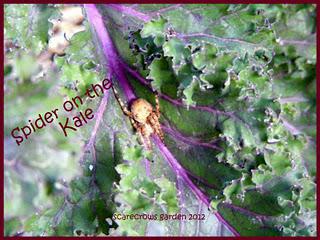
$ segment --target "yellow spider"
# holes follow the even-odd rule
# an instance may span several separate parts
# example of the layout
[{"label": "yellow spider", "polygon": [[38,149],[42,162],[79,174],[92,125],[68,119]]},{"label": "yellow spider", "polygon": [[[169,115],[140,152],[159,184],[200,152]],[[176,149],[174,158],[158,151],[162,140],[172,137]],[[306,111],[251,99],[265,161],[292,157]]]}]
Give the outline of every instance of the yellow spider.
[{"label": "yellow spider", "polygon": [[164,136],[163,138],[163,133],[159,122],[160,114],[159,102],[157,93],[155,96],[156,107],[155,111],[152,106],[149,102],[144,99],[140,98],[136,99],[131,103],[130,110],[127,108],[120,98],[118,93],[112,85],[113,92],[124,114],[128,116],[133,126],[136,130],[138,134],[140,144],[144,144],[148,151],[151,149],[151,145],[150,136],[153,134],[157,135],[163,143]]}]

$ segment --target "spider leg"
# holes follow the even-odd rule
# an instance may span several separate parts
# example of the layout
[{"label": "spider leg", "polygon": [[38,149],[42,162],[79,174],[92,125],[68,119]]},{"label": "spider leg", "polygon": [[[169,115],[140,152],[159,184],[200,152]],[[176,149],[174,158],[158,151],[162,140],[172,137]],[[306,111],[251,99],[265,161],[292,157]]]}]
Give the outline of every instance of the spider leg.
[{"label": "spider leg", "polygon": [[138,135],[138,140],[139,144],[143,145],[144,143],[144,139],[142,134],[141,127],[136,123],[138,122],[136,122],[131,118],[130,117],[130,121],[133,127],[135,128]]},{"label": "spider leg", "polygon": [[151,143],[150,138],[144,138],[144,142],[147,150],[151,150]]},{"label": "spider leg", "polygon": [[[149,137],[143,137],[147,135],[145,127],[141,126],[139,126],[139,124],[131,118],[130,119],[131,123],[136,130],[136,131],[138,135],[138,140],[139,144],[144,145],[148,151],[149,150],[151,149],[151,143]],[[152,160],[151,162],[153,162]]]},{"label": "spider leg", "polygon": [[161,128],[160,124],[159,123],[155,126],[157,126],[156,129],[155,128],[157,134],[162,142],[164,142],[164,135]]},{"label": "spider leg", "polygon": [[144,142],[147,149],[147,150],[151,150],[151,143],[150,138],[144,138]]},{"label": "spider leg", "polygon": [[132,113],[130,112],[126,106],[122,101],[117,91],[112,84],[112,87],[115,97],[117,100],[121,108],[125,115],[129,116],[130,118],[132,117]]},{"label": "spider leg", "polygon": [[158,135],[160,138],[163,143],[164,141],[164,135],[162,130],[160,126],[159,125],[158,131]]},{"label": "spider leg", "polygon": [[151,150],[151,145],[150,136],[149,136],[147,128],[144,126],[142,126],[137,130],[140,131],[143,139],[143,142],[147,150]]},{"label": "spider leg", "polygon": [[151,124],[152,127],[156,135],[160,138],[163,143],[164,140],[164,135],[162,131],[161,126],[156,116],[152,115],[154,116],[151,115],[149,119],[148,119]]},{"label": "spider leg", "polygon": [[155,96],[156,110],[155,112],[157,117],[159,118],[160,117],[160,113],[159,98],[158,93],[156,93]]},{"label": "spider leg", "polygon": [[133,127],[137,130],[139,127],[137,123],[131,118],[130,117],[130,121]]},{"label": "spider leg", "polygon": [[138,141],[140,145],[144,145],[144,139],[142,133],[139,131],[137,131],[138,137]]}]

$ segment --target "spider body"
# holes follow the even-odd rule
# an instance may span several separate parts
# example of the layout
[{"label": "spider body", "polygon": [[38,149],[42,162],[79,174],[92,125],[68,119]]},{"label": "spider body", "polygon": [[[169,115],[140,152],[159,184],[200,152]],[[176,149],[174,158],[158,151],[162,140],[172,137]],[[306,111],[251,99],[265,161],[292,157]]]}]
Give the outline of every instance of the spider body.
[{"label": "spider body", "polygon": [[153,112],[153,108],[151,104],[145,100],[141,98],[134,100],[131,105],[131,112],[133,116],[134,120],[135,120],[140,123],[145,124],[146,122],[147,124],[148,118],[152,113]]},{"label": "spider body", "polygon": [[112,86],[115,96],[120,105],[122,110],[130,119],[131,123],[135,129],[137,131],[140,143],[145,145],[148,150],[152,149],[151,148],[151,143],[150,138],[152,134],[157,135],[163,142],[163,134],[160,123],[159,124],[160,113],[158,95],[155,96],[156,104],[155,110],[150,103],[144,99],[140,98],[136,99],[132,102],[129,110],[122,101],[114,87]]}]

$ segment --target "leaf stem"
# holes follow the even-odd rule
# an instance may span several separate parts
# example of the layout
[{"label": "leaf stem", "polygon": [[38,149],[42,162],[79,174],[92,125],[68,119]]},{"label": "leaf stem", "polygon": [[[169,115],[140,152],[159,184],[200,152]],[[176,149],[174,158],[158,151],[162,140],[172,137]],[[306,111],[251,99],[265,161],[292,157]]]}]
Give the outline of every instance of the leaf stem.
[{"label": "leaf stem", "polygon": [[107,4],[108,7],[110,7],[119,12],[124,13],[127,15],[134,16],[132,17],[138,18],[138,19],[143,21],[146,22],[150,21],[153,18],[149,16],[130,7],[125,6],[121,4]]},{"label": "leaf stem", "polygon": [[171,128],[164,125],[161,125],[161,128],[166,132],[178,139],[182,141],[183,142],[197,146],[205,147],[210,148],[217,150],[218,150],[222,151],[223,149],[216,145],[212,143],[202,142],[198,140],[191,138],[187,137],[183,135],[179,132],[176,130]]},{"label": "leaf stem", "polygon": [[[118,60],[119,56],[114,46],[111,38],[109,34],[104,25],[102,17],[97,9],[94,4],[84,4],[87,13],[88,21],[93,25],[93,29],[96,33],[100,41],[104,55],[108,60],[108,69],[110,75],[115,75],[120,83],[124,89],[124,93],[126,94],[126,98],[130,101],[134,99],[135,97],[131,88],[126,79],[126,77],[120,64]],[[109,60],[112,59],[112,61]]]}]

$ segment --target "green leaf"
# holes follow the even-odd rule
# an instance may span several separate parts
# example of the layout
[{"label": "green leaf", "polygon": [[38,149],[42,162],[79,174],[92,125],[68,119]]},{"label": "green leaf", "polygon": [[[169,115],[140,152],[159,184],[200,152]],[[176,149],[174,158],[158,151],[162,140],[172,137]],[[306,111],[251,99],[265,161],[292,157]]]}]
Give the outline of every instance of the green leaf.
[{"label": "green leaf", "polygon": [[152,80],[151,84],[153,88],[154,89],[161,92],[164,92],[170,95],[174,98],[177,97],[173,94],[176,92],[177,86],[177,82],[176,82],[174,73],[172,71],[172,66],[170,62],[168,62],[166,58],[159,58],[161,59],[156,59],[150,64],[149,68],[150,72],[147,78]]},{"label": "green leaf", "polygon": [[15,217],[13,218],[6,220],[4,225],[5,227],[4,232],[4,236],[12,236],[16,234],[18,234],[22,227],[22,225],[21,220]]},{"label": "green leaf", "polygon": [[163,45],[164,56],[171,57],[172,57],[173,62],[174,66],[178,66],[184,64],[186,61],[191,55],[190,50],[187,48],[185,46],[181,40],[174,38],[173,38],[168,41],[166,41]]},{"label": "green leaf", "polygon": [[203,46],[200,51],[195,53],[193,56],[192,61],[194,66],[199,69],[205,69],[203,68],[209,69],[213,67],[215,58],[217,53],[217,48],[213,45],[207,44]]},{"label": "green leaf", "polygon": [[176,199],[177,194],[176,189],[172,182],[164,178],[159,178],[161,179],[156,179],[155,182],[161,189],[161,194],[160,192],[159,198],[166,203],[168,211],[169,214],[174,213],[175,213],[179,210],[178,206],[177,197]]},{"label": "green leaf", "polygon": [[151,36],[155,38],[154,42],[157,46],[161,46],[164,42],[165,30],[166,22],[167,22],[164,18],[160,18],[156,20],[153,20],[145,24],[141,32],[141,36],[144,38]]}]

